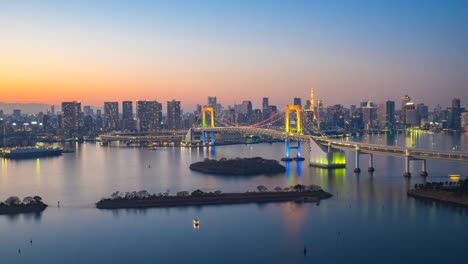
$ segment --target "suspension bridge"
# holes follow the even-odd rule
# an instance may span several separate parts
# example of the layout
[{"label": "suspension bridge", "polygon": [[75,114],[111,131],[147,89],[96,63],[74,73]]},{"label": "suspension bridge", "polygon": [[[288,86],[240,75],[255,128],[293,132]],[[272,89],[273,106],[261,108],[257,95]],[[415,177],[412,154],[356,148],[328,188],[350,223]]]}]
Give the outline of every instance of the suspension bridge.
[{"label": "suspension bridge", "polygon": [[[215,134],[230,133],[239,133],[245,135],[259,135],[271,138],[284,140],[285,144],[284,161],[303,161],[301,143],[307,143],[309,147],[309,161],[310,165],[329,169],[346,167],[346,160],[345,151],[351,151],[355,152],[354,173],[361,173],[360,160],[363,155],[369,156],[368,172],[375,171],[373,154],[389,156],[395,156],[404,158],[404,176],[410,176],[410,162],[421,162],[420,176],[428,176],[426,160],[444,160],[460,162],[468,162],[468,153],[459,151],[447,152],[435,150],[413,149],[401,147],[376,144],[369,144],[345,141],[340,141],[321,136],[304,135],[302,129],[301,110],[299,106],[289,105],[284,113],[278,112],[263,121],[251,125],[241,126],[221,116],[216,116],[213,107],[203,107],[198,120],[201,115],[201,126],[197,126],[198,122],[183,135],[180,131],[167,135],[146,135],[142,136],[134,135],[112,134],[102,135],[100,140],[107,141],[124,140],[135,141],[141,140],[150,141],[164,140],[168,138],[180,140],[187,143],[202,143],[197,146],[207,147],[216,145]],[[272,129],[272,124],[284,121],[284,130]],[[291,122],[290,116],[293,112],[295,122]],[[194,134],[201,134],[201,138],[197,140]],[[295,156],[291,153],[295,152]]]}]

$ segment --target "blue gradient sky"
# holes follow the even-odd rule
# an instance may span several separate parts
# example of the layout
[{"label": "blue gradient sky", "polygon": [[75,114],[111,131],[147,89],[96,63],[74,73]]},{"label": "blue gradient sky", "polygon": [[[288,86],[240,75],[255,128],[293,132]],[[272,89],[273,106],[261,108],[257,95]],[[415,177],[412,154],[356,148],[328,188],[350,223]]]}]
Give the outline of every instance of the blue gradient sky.
[{"label": "blue gradient sky", "polygon": [[181,100],[184,108],[189,109],[198,103],[204,104],[208,95],[217,96],[222,104],[234,104],[250,98],[258,108],[262,96],[269,96],[271,103],[281,106],[291,103],[294,96],[307,99],[310,87],[315,87],[316,97],[324,99],[326,105],[341,103],[347,105],[370,99],[377,102],[389,99],[398,100],[404,94],[409,94],[415,102],[424,102],[432,107],[439,103],[447,107],[453,97],[460,97],[464,106],[468,97],[468,1],[254,1],[112,1],[20,1],[0,1],[0,77],[1,101],[58,103],[65,100],[81,100],[84,104],[99,105],[106,100],[156,99],[164,102],[174,98]]}]

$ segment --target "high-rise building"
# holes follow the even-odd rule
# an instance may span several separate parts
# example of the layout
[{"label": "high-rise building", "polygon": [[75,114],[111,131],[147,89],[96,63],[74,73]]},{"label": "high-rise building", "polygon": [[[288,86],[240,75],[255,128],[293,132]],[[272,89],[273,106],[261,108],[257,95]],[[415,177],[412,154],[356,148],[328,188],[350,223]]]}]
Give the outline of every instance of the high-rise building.
[{"label": "high-rise building", "polygon": [[461,102],[460,98],[453,98],[452,103],[452,108],[460,108],[461,106]]},{"label": "high-rise building", "polygon": [[302,108],[301,98],[294,98],[293,102],[293,106],[294,105],[298,106]]},{"label": "high-rise building", "polygon": [[447,109],[447,114],[448,128],[455,130],[459,130],[462,128],[461,123],[461,113],[465,111],[465,109],[461,107],[461,102],[459,98],[454,98],[452,101],[452,107]]},{"label": "high-rise building", "polygon": [[464,112],[462,113],[461,114],[461,128],[465,130],[465,132],[468,132],[468,112]]},{"label": "high-rise building", "polygon": [[389,100],[385,102],[378,105],[378,118],[380,122],[380,127],[390,129],[394,127],[395,119],[395,102]]},{"label": "high-rise building", "polygon": [[133,102],[131,101],[123,101],[122,104],[122,129],[125,130],[134,130],[135,128],[133,116]]},{"label": "high-rise building", "polygon": [[263,119],[267,119],[269,116],[270,115],[268,109],[269,102],[269,98],[268,97],[264,97],[262,101],[262,109]]},{"label": "high-rise building", "polygon": [[213,97],[209,96],[208,99],[208,106],[211,107],[215,108],[217,104],[217,100],[216,96]]},{"label": "high-rise building", "polygon": [[401,120],[403,124],[406,124],[406,104],[410,102],[411,100],[411,99],[408,95],[404,95],[401,99]]},{"label": "high-rise building", "polygon": [[173,130],[175,130],[180,129],[181,121],[181,110],[180,101],[173,100],[171,101],[167,101],[167,128]]},{"label": "high-rise building", "polygon": [[162,104],[155,100],[147,100],[143,101],[137,101],[137,116],[139,123],[139,127],[140,131],[152,131],[157,129],[161,127],[162,117]]},{"label": "high-rise building", "polygon": [[419,103],[421,104],[417,104],[416,109],[417,113],[418,111],[418,116],[421,121],[421,119],[425,119],[427,120],[429,114],[428,107],[428,106],[423,103]]},{"label": "high-rise building", "polygon": [[117,130],[119,127],[119,119],[118,102],[104,102],[104,129],[109,130]]},{"label": "high-rise building", "polygon": [[367,104],[363,107],[361,107],[361,110],[363,115],[363,119],[364,125],[368,128],[370,128],[374,126],[377,118],[377,110],[374,106],[374,103],[370,101],[367,101]]},{"label": "high-rise building", "polygon": [[420,124],[418,113],[416,110],[416,107],[414,103],[412,102],[407,102],[405,108],[405,113],[406,117],[405,118],[406,122],[405,124],[412,126],[419,126]]},{"label": "high-rise building", "polygon": [[241,106],[241,110],[240,113],[244,115],[247,123],[251,123],[252,121],[253,115],[253,111],[252,102],[250,101],[243,101]]},{"label": "high-rise building", "polygon": [[15,120],[20,120],[22,116],[22,112],[21,109],[13,109],[13,115],[12,115]]},{"label": "high-rise building", "polygon": [[81,102],[77,101],[72,101],[74,102],[62,102],[62,127],[68,135],[66,136],[70,136],[72,132],[77,132],[80,130],[81,120]]}]

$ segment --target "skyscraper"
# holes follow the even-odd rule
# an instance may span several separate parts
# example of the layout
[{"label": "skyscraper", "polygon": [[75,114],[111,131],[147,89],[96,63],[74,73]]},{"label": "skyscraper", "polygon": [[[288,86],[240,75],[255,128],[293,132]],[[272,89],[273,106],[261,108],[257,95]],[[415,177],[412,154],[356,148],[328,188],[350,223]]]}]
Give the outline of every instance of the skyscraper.
[{"label": "skyscraper", "polygon": [[209,96],[208,99],[208,106],[211,107],[215,108],[217,104],[217,100],[216,96],[213,97]]},{"label": "skyscraper", "polygon": [[180,129],[181,121],[181,112],[180,101],[173,100],[171,101],[167,101],[167,128],[173,130],[175,130]]},{"label": "skyscraper", "polygon": [[378,118],[380,122],[380,127],[389,129],[393,128],[394,124],[395,108],[395,102],[390,100],[383,103],[379,104],[378,109]]},{"label": "skyscraper", "polygon": [[81,120],[81,102],[77,101],[72,101],[74,102],[63,102],[62,105],[62,127],[68,135],[66,136],[70,136],[72,132],[78,132],[80,128]]},{"label": "skyscraper", "polygon": [[410,102],[411,100],[411,99],[408,95],[404,95],[401,99],[401,120],[403,124],[406,124],[406,104]]},{"label": "skyscraper", "polygon": [[118,102],[104,102],[104,129],[109,130],[114,130],[118,129],[119,125],[119,119]]},{"label": "skyscraper", "polygon": [[452,108],[460,108],[461,106],[461,102],[460,98],[453,98],[452,103]]},{"label": "skyscraper", "polygon": [[152,131],[157,129],[161,127],[162,115],[162,105],[158,101],[154,100],[153,101],[147,100],[143,101],[139,100],[141,101],[137,101],[137,116],[139,123],[139,127],[140,131]]},{"label": "skyscraper", "polygon": [[131,101],[123,101],[122,104],[122,129],[125,130],[131,130],[135,129],[133,117],[133,102]]},{"label": "skyscraper", "polygon": [[296,105],[302,108],[301,99],[302,98],[294,98],[293,103],[293,105]]},{"label": "skyscraper", "polygon": [[263,119],[267,119],[269,116],[269,108],[268,110],[269,101],[268,97],[264,97],[262,100],[262,105]]},{"label": "skyscraper", "polygon": [[414,103],[412,102],[408,102],[405,107],[405,109],[406,119],[405,117],[406,122],[405,124],[412,126],[419,126],[420,124],[418,113],[416,110],[416,107]]}]

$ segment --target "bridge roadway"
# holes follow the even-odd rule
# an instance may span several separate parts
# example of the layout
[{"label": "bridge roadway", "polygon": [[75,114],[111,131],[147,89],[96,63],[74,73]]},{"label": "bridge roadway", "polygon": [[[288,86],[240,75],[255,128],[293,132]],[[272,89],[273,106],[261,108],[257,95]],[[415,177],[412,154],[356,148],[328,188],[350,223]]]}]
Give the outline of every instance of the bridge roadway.
[{"label": "bridge roadway", "polygon": [[458,151],[450,152],[434,150],[414,149],[408,149],[403,147],[374,144],[370,144],[354,142],[333,140],[326,137],[321,137],[295,134],[289,135],[285,132],[269,129],[249,127],[215,127],[213,128],[195,128],[194,131],[221,132],[235,132],[247,134],[264,135],[280,139],[287,137],[292,140],[304,142],[309,142],[311,138],[317,143],[323,146],[328,146],[344,150],[348,150],[359,151],[363,153],[386,155],[402,157],[408,156],[414,159],[429,159],[446,160],[468,162],[468,153]]},{"label": "bridge roadway", "polygon": [[[408,149],[403,147],[353,142],[336,140],[325,137],[319,137],[315,136],[294,134],[288,135],[287,132],[270,129],[250,127],[215,127],[211,128],[192,128],[193,131],[199,132],[203,131],[210,132],[232,132],[255,135],[262,135],[280,139],[288,138],[295,141],[310,142],[311,137],[317,143],[326,147],[331,147],[343,150],[348,150],[357,151],[364,153],[386,155],[404,157],[410,157],[414,159],[432,159],[468,162],[468,153],[459,151],[449,152],[435,150],[413,149]],[[186,131],[162,131],[162,133],[128,133],[124,134],[116,133],[101,135],[101,141],[122,141],[133,142],[171,140],[182,141]]]}]

